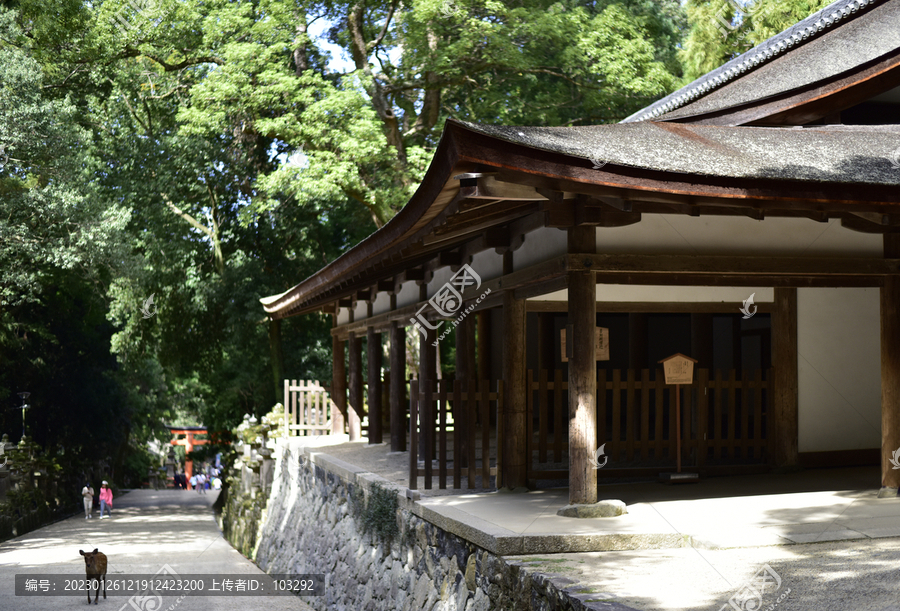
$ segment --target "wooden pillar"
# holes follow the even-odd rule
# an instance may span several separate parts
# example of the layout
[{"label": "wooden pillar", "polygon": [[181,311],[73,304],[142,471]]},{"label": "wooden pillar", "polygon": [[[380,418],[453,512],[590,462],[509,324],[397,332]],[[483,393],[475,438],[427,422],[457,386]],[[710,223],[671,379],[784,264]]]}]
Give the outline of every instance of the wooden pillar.
[{"label": "wooden pillar", "polygon": [[[569,323],[567,341],[572,343],[572,355],[568,364],[569,430],[569,504],[588,504],[597,502],[597,475],[591,461],[596,451],[596,364],[594,347],[596,328],[596,277],[594,271],[588,269],[584,271],[571,271],[567,273],[568,287],[568,317]],[[568,249],[570,253],[596,253],[595,228],[591,226],[579,226],[568,230]]]},{"label": "wooden pillar", "polygon": [[[346,373],[344,353],[344,342],[336,336],[332,336],[332,347],[333,353],[332,357],[333,367],[331,398],[337,409],[332,412],[332,434],[344,434],[347,414],[346,390],[347,386],[346,381]],[[335,321],[337,317],[335,314]]]},{"label": "wooden pillar", "polygon": [[477,312],[477,340],[478,380],[491,380],[491,310],[481,310]]},{"label": "wooden pillar", "polygon": [[[741,327],[742,319],[735,316],[732,319],[732,368],[736,370],[738,377],[740,377],[742,368],[742,333]],[[796,289],[793,289],[795,293],[796,295]],[[794,325],[795,330],[796,332],[796,325]]]},{"label": "wooden pillar", "polygon": [[468,380],[472,377],[469,342],[470,336],[471,318],[467,315],[458,324],[455,330],[456,342],[455,380]]},{"label": "wooden pillar", "polygon": [[361,354],[362,350],[361,341],[354,332],[350,332],[348,340],[349,356],[348,360],[349,370],[349,394],[348,421],[350,442],[361,439],[361,419],[363,412],[363,386]]},{"label": "wooden pillar", "polygon": [[[881,488],[878,494],[878,498],[896,497],[900,488],[900,469],[896,469],[890,461],[900,448],[900,279],[896,276],[886,276],[880,292],[881,347],[882,431],[882,452],[881,459],[882,475]],[[884,234],[884,257],[892,259],[900,258],[900,234]]]},{"label": "wooden pillar", "polygon": [[381,337],[381,333],[376,333],[373,327],[368,327],[367,331],[368,401],[368,416],[369,420],[368,437],[370,444],[382,444],[382,375],[383,353]]},{"label": "wooden pillar", "polygon": [[769,443],[772,464],[777,468],[793,468],[799,465],[798,448],[798,358],[797,335],[797,288],[774,288],[774,308],[772,316],[772,343],[774,378],[774,390],[772,394],[772,422],[769,429],[772,434]]},{"label": "wooden pillar", "polygon": [[[513,489],[527,486],[526,443],[527,428],[526,423],[526,312],[524,300],[515,298],[513,291],[507,289],[503,296],[503,362],[505,386],[502,425],[503,450],[502,455],[502,484],[504,488]],[[504,255],[504,274],[512,273],[512,252],[507,251]]]},{"label": "wooden pillar", "polygon": [[[475,379],[473,351],[474,333],[474,316],[465,316],[456,327],[456,350],[455,379],[463,384],[464,389],[468,389],[468,380]],[[468,428],[465,404],[451,403],[454,423],[454,435],[460,435],[459,445],[460,451],[459,459],[462,467],[468,468],[468,436],[462,433]]]},{"label": "wooden pillar", "polygon": [[628,318],[629,340],[628,348],[629,360],[629,368],[638,371],[648,368],[648,316],[644,313],[629,313]]},{"label": "wooden pillar", "polygon": [[406,406],[406,328],[399,325],[397,321],[392,321],[391,325],[390,380],[390,416],[391,438],[391,452],[406,451]]},{"label": "wooden pillar", "polygon": [[[538,348],[537,369],[538,375],[541,370],[547,370],[549,379],[553,379],[553,372],[557,366],[555,356],[555,346],[559,340],[558,336],[555,332],[554,314],[549,312],[538,313]],[[549,431],[556,433],[554,425],[556,418],[554,407],[553,392],[548,390],[545,396],[539,398],[539,402],[544,402],[546,406],[546,430],[539,431],[539,435],[546,436]],[[528,414],[528,417],[535,418],[535,414]],[[530,383],[530,379],[525,382]]]},{"label": "wooden pillar", "polygon": [[[434,391],[436,390],[436,345],[437,335],[436,330],[424,327],[425,334],[420,332],[419,367],[418,377],[420,390],[426,380],[431,382],[430,388]],[[432,432],[435,425],[434,410],[423,410],[420,405],[419,415],[420,428],[419,459],[424,460],[432,460],[434,448],[424,440],[434,438],[424,431],[428,426]],[[425,421],[425,417],[429,417],[429,422]]]},{"label": "wooden pillar", "polygon": [[713,369],[713,318],[712,314],[706,313],[691,313],[691,356],[697,360],[696,369]]},{"label": "wooden pillar", "polygon": [[542,312],[537,314],[538,326],[538,356],[537,360],[538,370],[545,369],[549,371],[554,370],[556,366],[555,357],[555,347],[559,340],[554,331],[554,314],[550,312]]}]

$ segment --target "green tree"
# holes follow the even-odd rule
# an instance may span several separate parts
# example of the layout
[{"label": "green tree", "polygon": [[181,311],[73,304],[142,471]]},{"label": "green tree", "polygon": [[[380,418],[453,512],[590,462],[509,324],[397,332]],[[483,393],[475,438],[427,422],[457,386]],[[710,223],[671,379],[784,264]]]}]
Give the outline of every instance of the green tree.
[{"label": "green tree", "polygon": [[685,5],[689,26],[681,54],[685,73],[685,81],[689,82],[716,68],[830,4],[827,0],[757,0],[753,2],[730,0],[687,0]]}]

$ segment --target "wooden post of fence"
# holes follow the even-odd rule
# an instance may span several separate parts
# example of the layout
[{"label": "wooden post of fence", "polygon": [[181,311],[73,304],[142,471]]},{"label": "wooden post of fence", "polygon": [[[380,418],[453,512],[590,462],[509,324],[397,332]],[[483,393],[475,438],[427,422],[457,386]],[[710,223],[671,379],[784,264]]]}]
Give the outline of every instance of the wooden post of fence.
[{"label": "wooden post of fence", "polygon": [[292,416],[289,412],[290,389],[290,381],[286,379],[283,382],[283,420],[284,426],[283,433],[283,437],[287,438],[290,434],[290,424],[292,421]]}]

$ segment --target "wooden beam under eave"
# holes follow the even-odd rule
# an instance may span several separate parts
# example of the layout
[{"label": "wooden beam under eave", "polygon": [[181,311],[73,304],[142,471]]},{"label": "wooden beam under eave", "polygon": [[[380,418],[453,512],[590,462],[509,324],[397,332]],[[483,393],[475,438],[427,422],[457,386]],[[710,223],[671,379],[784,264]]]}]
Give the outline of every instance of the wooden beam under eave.
[{"label": "wooden beam under eave", "polygon": [[566,259],[567,269],[574,270],[591,269],[601,274],[656,273],[664,274],[685,273],[698,275],[775,276],[788,276],[805,277],[838,275],[880,277],[893,274],[900,274],[900,259],[856,258],[773,257],[741,256],[675,255],[593,255],[569,254]]},{"label": "wooden beam under eave", "polygon": [[[736,314],[741,304],[736,303],[720,302],[611,302],[597,301],[596,306],[597,313],[713,313]],[[567,312],[568,302],[556,300],[552,301],[530,300],[526,302],[526,311],[531,312]],[[756,302],[758,313],[772,313],[775,304],[767,302]]]}]

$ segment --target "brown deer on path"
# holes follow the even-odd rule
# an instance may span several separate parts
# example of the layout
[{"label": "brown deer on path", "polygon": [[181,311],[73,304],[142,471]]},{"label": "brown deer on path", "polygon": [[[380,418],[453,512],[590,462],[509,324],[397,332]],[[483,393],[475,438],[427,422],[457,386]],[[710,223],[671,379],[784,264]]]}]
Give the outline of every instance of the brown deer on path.
[{"label": "brown deer on path", "polygon": [[106,555],[100,552],[96,548],[91,552],[86,553],[80,549],[79,551],[85,560],[87,583],[87,594],[88,604],[90,604],[91,585],[93,580],[97,580],[97,588],[94,600],[94,604],[98,604],[98,600],[100,589],[100,582],[102,579],[103,587],[103,595],[105,600],[107,598],[105,584],[105,579],[107,572],[107,559]]}]

